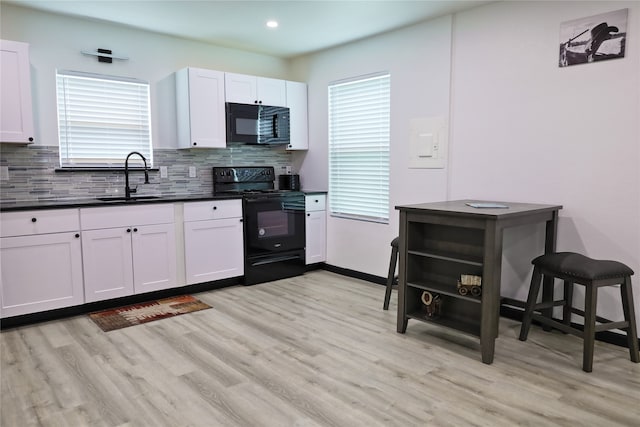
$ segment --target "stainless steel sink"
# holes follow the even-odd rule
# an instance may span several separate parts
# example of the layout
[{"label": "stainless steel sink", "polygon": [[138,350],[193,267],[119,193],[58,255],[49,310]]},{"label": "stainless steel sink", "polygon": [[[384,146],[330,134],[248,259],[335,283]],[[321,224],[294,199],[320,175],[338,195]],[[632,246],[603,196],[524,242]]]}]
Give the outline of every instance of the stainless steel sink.
[{"label": "stainless steel sink", "polygon": [[123,196],[115,196],[110,197],[98,197],[97,200],[102,201],[108,202],[109,201],[123,201],[132,202],[148,200],[160,199],[162,197],[160,196],[133,196],[129,198],[127,198]]}]

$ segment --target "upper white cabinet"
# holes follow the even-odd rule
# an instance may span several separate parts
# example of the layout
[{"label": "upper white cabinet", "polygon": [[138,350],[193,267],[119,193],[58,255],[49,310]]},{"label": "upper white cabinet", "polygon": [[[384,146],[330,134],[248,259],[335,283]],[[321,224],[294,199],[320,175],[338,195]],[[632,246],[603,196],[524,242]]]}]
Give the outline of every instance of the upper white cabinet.
[{"label": "upper white cabinet", "polygon": [[149,204],[139,206],[91,208],[81,209],[82,233],[82,248],[86,302],[91,302],[175,287],[177,286],[177,255],[174,218],[174,208],[172,204]]},{"label": "upper white cabinet", "polygon": [[225,73],[223,72],[189,67],[176,72],[176,86],[178,141],[179,148],[226,148],[225,81]]},{"label": "upper white cabinet", "polygon": [[79,216],[77,209],[61,209],[3,213],[0,219],[2,223],[0,243],[0,317],[4,318],[83,304],[84,300]]},{"label": "upper white cabinet", "polygon": [[288,150],[308,150],[308,125],[307,92],[307,84],[299,82],[286,81],[287,106],[290,110],[290,143],[287,147]]},{"label": "upper white cabinet", "polygon": [[0,40],[0,48],[1,52],[0,63],[0,142],[28,144],[34,142],[33,116],[31,93],[31,88],[29,54],[29,45],[25,43],[4,40]]},{"label": "upper white cabinet", "polygon": [[225,81],[226,101],[229,102],[247,104],[262,104],[272,106],[287,106],[287,91],[285,81],[283,80],[240,74],[229,73],[225,73]]}]

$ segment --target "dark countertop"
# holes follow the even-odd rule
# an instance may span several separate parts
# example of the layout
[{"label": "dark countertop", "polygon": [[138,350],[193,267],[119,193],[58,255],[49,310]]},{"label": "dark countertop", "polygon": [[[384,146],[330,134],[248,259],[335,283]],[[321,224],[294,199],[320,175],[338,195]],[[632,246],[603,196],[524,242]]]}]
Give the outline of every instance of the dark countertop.
[{"label": "dark countertop", "polygon": [[[236,199],[241,199],[241,196],[217,196],[200,194],[198,195],[178,195],[152,196],[155,198],[144,198],[146,195],[140,195],[138,200],[124,200],[115,196],[110,200],[101,200],[96,197],[59,199],[53,199],[29,201],[22,201],[10,202],[4,201],[0,202],[0,212],[21,211],[43,209],[60,209],[71,208],[94,207],[136,205],[154,203],[164,203],[187,202],[217,200]],[[111,196],[106,195],[98,197],[106,199]]]}]

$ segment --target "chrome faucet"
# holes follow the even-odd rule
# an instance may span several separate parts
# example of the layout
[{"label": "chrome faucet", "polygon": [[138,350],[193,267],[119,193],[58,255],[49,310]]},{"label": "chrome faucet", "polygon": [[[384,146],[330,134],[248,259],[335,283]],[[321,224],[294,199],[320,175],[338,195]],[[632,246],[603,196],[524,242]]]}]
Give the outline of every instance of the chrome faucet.
[{"label": "chrome faucet", "polygon": [[145,179],[144,183],[149,184],[148,168],[147,164],[146,159],[142,154],[136,151],[133,151],[127,155],[125,162],[125,197],[127,200],[131,198],[131,194],[137,192],[137,187],[132,189],[129,186],[129,175],[128,162],[130,157],[135,154],[141,157],[144,163],[144,171]]}]

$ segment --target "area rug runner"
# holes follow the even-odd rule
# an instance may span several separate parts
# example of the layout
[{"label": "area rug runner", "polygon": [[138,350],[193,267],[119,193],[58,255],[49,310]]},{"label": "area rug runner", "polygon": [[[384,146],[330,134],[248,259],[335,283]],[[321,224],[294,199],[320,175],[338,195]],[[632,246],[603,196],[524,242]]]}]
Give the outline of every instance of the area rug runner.
[{"label": "area rug runner", "polygon": [[185,295],[142,303],[91,313],[88,315],[102,330],[106,332],[153,321],[188,313],[207,309],[212,307],[189,295]]}]

